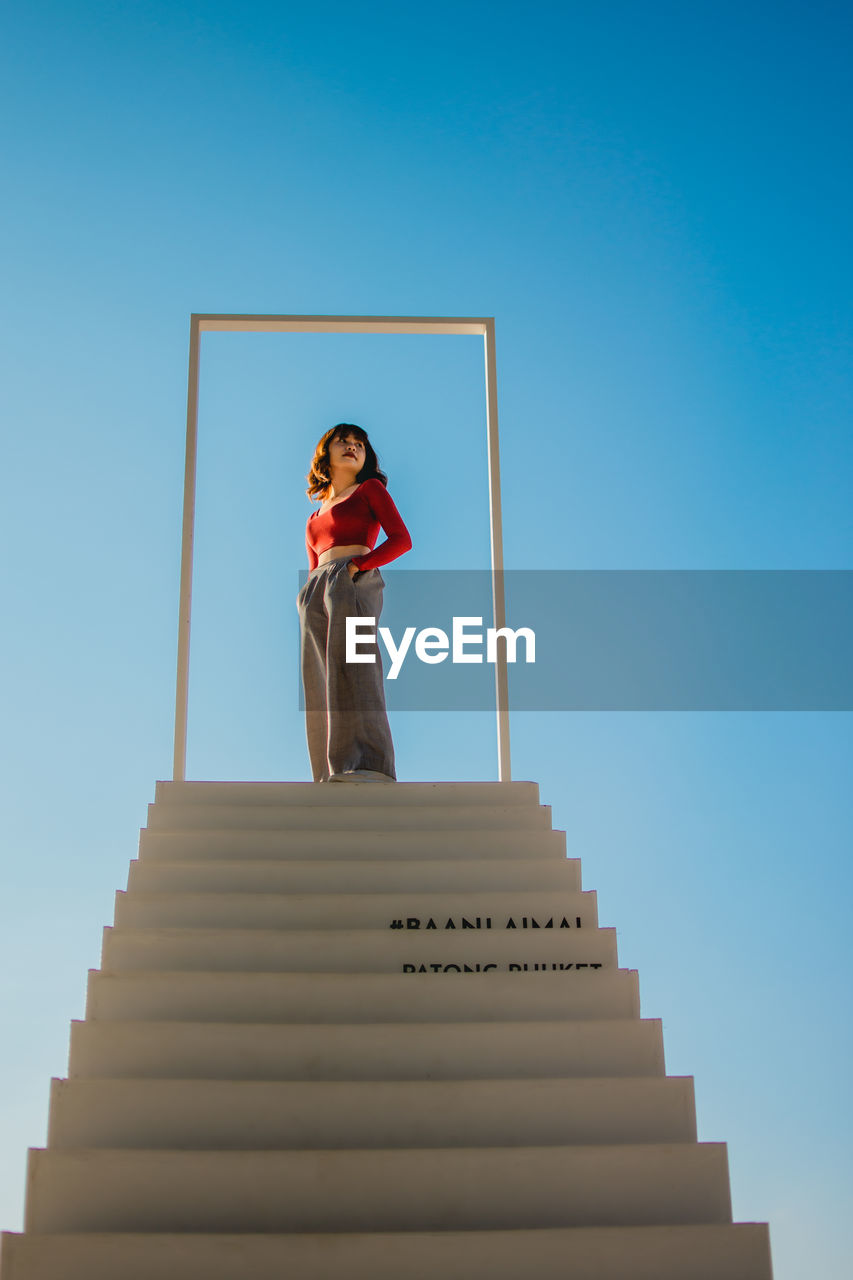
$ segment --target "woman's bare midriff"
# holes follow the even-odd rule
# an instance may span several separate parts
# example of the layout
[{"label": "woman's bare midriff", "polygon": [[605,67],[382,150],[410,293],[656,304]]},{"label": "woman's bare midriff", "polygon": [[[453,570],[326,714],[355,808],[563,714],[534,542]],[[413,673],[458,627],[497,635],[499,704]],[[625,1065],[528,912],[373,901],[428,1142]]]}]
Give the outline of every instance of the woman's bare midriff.
[{"label": "woman's bare midriff", "polygon": [[318,557],[318,567],[345,556],[351,556],[367,554],[371,551],[369,547],[362,545],[349,545],[345,546],[337,546],[329,548],[323,552]]}]

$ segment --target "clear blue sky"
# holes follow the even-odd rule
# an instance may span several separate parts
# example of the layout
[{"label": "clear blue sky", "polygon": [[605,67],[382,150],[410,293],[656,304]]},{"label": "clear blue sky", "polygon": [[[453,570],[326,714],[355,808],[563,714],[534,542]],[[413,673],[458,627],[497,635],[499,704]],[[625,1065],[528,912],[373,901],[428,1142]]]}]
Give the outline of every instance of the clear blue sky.
[{"label": "clear blue sky", "polygon": [[[399,4],[31,3],[0,19],[0,131],[3,157],[2,328],[3,717],[0,1226],[19,1227],[27,1146],[43,1143],[49,1076],[65,1074],[69,1018],[82,1016],[85,984],[158,778],[170,775],[188,321],[191,311],[496,316],[507,561],[511,568],[841,569],[851,567],[851,28],[847,6],[815,3]],[[851,1255],[851,722],[849,713],[706,713],[517,714],[513,723],[514,776],[536,779],[619,940],[621,964],[639,969],[644,1014],[663,1017],[669,1072],[695,1075],[701,1138],[728,1141],[736,1218],[770,1221],[777,1280],[847,1280]],[[316,436],[340,418],[370,429],[415,538],[411,568],[483,567],[488,563],[480,345],[473,339],[248,339],[215,335],[204,347],[190,773],[193,777],[308,777],[292,664],[296,575],[303,563],[304,475]],[[394,722],[401,778],[494,777],[492,717],[408,713]]]}]

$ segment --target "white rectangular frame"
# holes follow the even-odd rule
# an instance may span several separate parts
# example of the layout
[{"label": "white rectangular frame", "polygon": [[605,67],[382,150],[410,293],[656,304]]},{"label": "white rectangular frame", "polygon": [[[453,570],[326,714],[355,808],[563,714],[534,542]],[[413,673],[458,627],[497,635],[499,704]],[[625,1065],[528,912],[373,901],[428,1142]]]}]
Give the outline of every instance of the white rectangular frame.
[{"label": "white rectangular frame", "polygon": [[[202,332],[245,332],[431,334],[483,335],[484,340],[493,618],[496,629],[506,626],[503,560],[494,318],[318,316],[212,314],[192,314],[190,329],[185,467],[179,613],[173,780],[184,781],[186,770],[190,631],[193,566],[200,361],[200,340]],[[495,666],[499,781],[511,780],[509,731],[508,682],[505,645],[500,647]]]}]

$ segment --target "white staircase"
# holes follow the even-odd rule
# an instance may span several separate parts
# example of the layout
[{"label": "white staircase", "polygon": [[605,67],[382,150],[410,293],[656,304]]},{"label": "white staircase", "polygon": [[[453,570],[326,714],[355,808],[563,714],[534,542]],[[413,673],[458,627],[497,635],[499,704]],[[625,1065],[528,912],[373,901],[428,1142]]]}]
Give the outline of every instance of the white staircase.
[{"label": "white staircase", "polygon": [[69,1079],[53,1081],[47,1149],[30,1152],[25,1232],[3,1236],[2,1280],[515,1280],[771,1280],[768,1234],[765,1224],[732,1224],[725,1145],[697,1143],[692,1080],[665,1075],[660,1022],[639,1017],[637,974],[617,967],[615,933],[598,927],[595,893],[581,892],[579,861],[565,858],[565,836],[553,830],[534,783],[397,784],[159,783],[126,892],[117,894],[115,926],[105,930],[102,970],[91,972],[86,1020],[72,1025]]}]

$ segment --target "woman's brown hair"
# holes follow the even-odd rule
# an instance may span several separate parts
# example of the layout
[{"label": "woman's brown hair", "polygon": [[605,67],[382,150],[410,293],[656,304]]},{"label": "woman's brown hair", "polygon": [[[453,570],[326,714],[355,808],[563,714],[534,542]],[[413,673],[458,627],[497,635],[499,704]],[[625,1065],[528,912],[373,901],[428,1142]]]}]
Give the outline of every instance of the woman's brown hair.
[{"label": "woman's brown hair", "polygon": [[365,445],[365,463],[355,480],[359,483],[374,477],[387,487],[387,475],[379,469],[377,456],[365,431],[357,425],[345,423],[339,423],[324,433],[316,447],[309,472],[306,478],[309,484],[307,491],[308,498],[323,500],[327,497],[331,483],[330,470],[329,447],[333,439],[353,435]]}]

